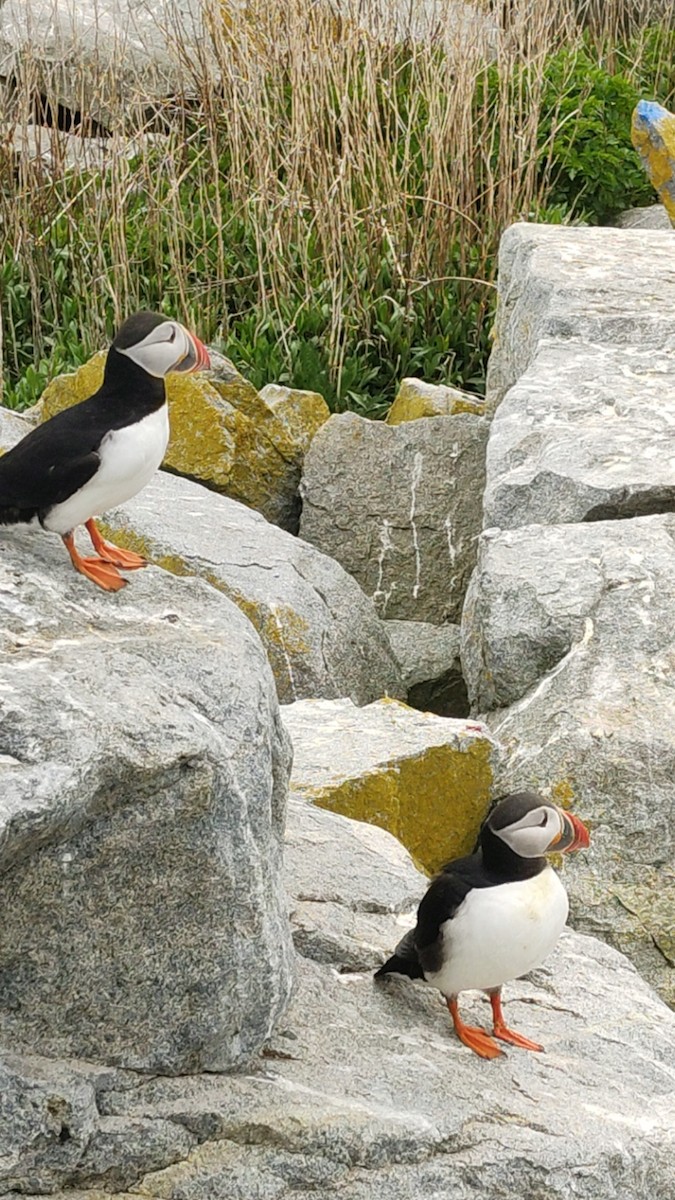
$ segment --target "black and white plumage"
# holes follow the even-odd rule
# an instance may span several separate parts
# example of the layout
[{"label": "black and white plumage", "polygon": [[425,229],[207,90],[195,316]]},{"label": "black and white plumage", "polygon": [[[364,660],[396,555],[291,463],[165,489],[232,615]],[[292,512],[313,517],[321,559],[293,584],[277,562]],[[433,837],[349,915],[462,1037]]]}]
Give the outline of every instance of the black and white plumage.
[{"label": "black and white plumage", "polygon": [[540,1046],[506,1027],[501,1010],[501,986],[538,966],[552,950],[567,920],[568,900],[564,886],[544,856],[551,851],[567,852],[589,846],[589,834],[581,820],[536,794],[525,792],[508,795],[498,802],[483,825],[477,853],[448,863],[431,883],[419,906],[416,926],[405,935],[390,958],[376,973],[376,979],[393,973],[423,980],[439,989],[445,997],[459,1038],[482,1057],[497,1057],[501,1052],[495,1040],[482,1030],[465,1026],[458,1013],[457,996],[464,990],[479,989],[488,992],[493,1007],[493,1036],[528,1049],[541,1050]]},{"label": "black and white plumage", "polygon": [[[0,524],[38,523],[46,530],[60,534],[77,570],[106,590],[117,591],[126,584],[117,568],[131,569],[145,565],[144,558],[105,543],[92,518],[131,498],[145,486],[162,462],[169,439],[169,421],[164,378],[171,372],[186,373],[209,368],[209,355],[200,340],[176,321],[145,310],[126,319],[108,352],[101,388],[89,398],[53,416],[32,431],[0,459]],[[75,547],[73,532],[78,525],[86,525],[97,556],[83,559]]]}]

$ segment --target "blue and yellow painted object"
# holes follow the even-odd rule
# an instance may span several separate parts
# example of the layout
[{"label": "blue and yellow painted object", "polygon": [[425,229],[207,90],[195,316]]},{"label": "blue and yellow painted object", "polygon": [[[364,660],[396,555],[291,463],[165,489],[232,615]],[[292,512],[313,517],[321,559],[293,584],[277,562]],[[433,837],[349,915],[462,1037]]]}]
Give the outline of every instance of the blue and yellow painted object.
[{"label": "blue and yellow painted object", "polygon": [[634,110],[632,120],[632,142],[640,156],[648,176],[668,214],[671,223],[675,225],[675,115],[656,102],[641,100]]}]

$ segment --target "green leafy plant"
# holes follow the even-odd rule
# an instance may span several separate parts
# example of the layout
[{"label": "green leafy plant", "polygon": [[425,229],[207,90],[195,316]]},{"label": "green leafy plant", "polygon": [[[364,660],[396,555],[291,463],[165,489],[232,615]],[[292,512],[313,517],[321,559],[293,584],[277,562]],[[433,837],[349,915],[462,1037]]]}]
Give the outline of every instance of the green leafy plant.
[{"label": "green leafy plant", "polygon": [[631,114],[641,96],[634,84],[622,74],[610,74],[594,60],[586,46],[572,50],[564,49],[552,58],[546,66],[546,82],[539,133],[540,146],[545,153],[544,164],[547,204],[566,209],[569,214],[582,215],[591,223],[605,224],[627,207],[649,204],[653,197],[653,191],[630,142]]}]

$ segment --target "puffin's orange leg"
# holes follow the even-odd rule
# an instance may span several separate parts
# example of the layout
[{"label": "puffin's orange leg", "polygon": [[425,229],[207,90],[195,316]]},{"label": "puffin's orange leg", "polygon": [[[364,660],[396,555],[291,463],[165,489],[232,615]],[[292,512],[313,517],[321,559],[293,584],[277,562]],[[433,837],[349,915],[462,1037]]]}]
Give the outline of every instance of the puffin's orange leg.
[{"label": "puffin's orange leg", "polygon": [[493,1016],[493,1033],[494,1037],[524,1049],[535,1051],[543,1051],[544,1047],[537,1043],[510,1029],[505,1025],[501,1004],[501,988],[489,993]]},{"label": "puffin's orange leg", "polygon": [[99,558],[89,558],[81,556],[75,546],[73,532],[62,536],[62,538],[75,569],[103,589],[108,591],[115,592],[126,586],[126,582],[119,573],[114,565],[104,562]]},{"label": "puffin's orange leg", "polygon": [[481,1057],[490,1059],[502,1056],[503,1052],[491,1036],[481,1029],[465,1025],[459,1014],[457,998],[446,999],[447,1006],[452,1017],[455,1031],[461,1041]]},{"label": "puffin's orange leg", "polygon": [[129,570],[147,566],[147,561],[135,552],[124,550],[109,543],[104,540],[93,519],[89,519],[85,524],[94,548],[100,559],[117,567]]}]

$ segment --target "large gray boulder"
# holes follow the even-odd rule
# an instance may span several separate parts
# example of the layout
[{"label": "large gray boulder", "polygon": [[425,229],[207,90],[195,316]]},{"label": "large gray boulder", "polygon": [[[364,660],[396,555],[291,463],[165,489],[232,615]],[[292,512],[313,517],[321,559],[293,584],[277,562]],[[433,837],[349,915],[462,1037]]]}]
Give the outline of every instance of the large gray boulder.
[{"label": "large gray boulder", "polygon": [[390,426],[347,413],[331,417],[315,435],[305,459],[301,491],[303,502],[300,535],[336,560],[360,583],[382,617],[441,623],[458,620],[464,594],[475,559],[475,539],[481,525],[481,501],[485,476],[485,449],[488,427],[485,419],[472,414],[425,418]]},{"label": "large gray boulder", "polygon": [[659,203],[644,207],[639,207],[626,210],[619,215],[615,223],[618,228],[627,229],[658,230],[672,230],[672,226],[665,207]]},{"label": "large gray boulder", "polygon": [[446,56],[463,55],[465,60],[468,51],[494,57],[498,47],[499,27],[494,15],[480,3],[467,3],[462,0],[363,0],[356,6],[349,0],[323,0],[326,4],[355,22],[372,37],[390,46],[394,42],[424,42],[442,45]]},{"label": "large gray boulder", "polygon": [[[586,343],[637,347],[656,350],[668,349],[675,334],[675,313],[672,279],[675,268],[675,240],[671,232],[588,227],[562,228],[550,225],[515,224],[504,232],[499,247],[499,298],[492,351],[488,371],[486,401],[493,410],[532,363],[543,340],[557,339],[563,342],[579,339]],[[570,358],[580,353],[577,346],[569,346]]]},{"label": "large gray boulder", "polygon": [[363,705],[384,695],[399,696],[405,694],[399,667],[373,604],[342,567],[314,547],[267,522],[260,514],[187,480],[160,471],[138,497],[106,516],[109,530],[115,541],[137,548],[155,562],[175,572],[200,576],[235,602],[255,626],[265,646],[276,681],[279,700],[286,704],[305,697],[348,697]]},{"label": "large gray boulder", "polygon": [[57,539],[34,531],[3,530],[0,539],[0,907],[0,1041],[13,1049],[96,1061],[164,1073],[224,1069],[245,1063],[259,1049],[288,1002],[292,981],[292,953],[281,879],[281,849],[291,746],[281,726],[273,679],[258,634],[237,607],[201,580],[174,578],[153,568],[136,573],[132,586],[114,596],[100,592],[72,570]]},{"label": "large gray boulder", "polygon": [[[534,361],[505,396],[495,414],[490,431],[484,511],[484,527],[512,528],[533,523],[550,524],[628,517],[675,509],[675,366],[671,347],[645,349],[638,343],[629,346],[593,345],[561,340],[541,343]],[[675,237],[671,259],[675,270]],[[670,294],[675,305],[675,281]]]},{"label": "large gray boulder", "polygon": [[[61,176],[66,172],[96,172],[113,171],[123,166],[125,160],[134,158],[162,142],[164,135],[151,133],[124,138],[84,137],[50,126],[36,124],[10,126],[3,130],[3,139],[6,151],[13,159],[13,170],[20,176],[28,176],[25,186],[32,186],[34,177]],[[70,187],[77,186],[71,176]]]},{"label": "large gray boulder", "polygon": [[31,421],[22,413],[15,412],[0,405],[0,454],[27,435],[33,426]]},{"label": "large gray boulder", "polygon": [[[199,576],[236,603],[255,627],[265,647],[282,704],[310,696],[332,698],[345,696],[362,705],[386,695],[402,697],[406,690],[385,629],[369,599],[341,566],[308,544],[288,534],[242,504],[215,493],[187,479],[159,472],[139,495],[119,509],[107,514],[102,527],[117,543],[133,549],[177,576]],[[30,429],[25,419],[10,413],[0,424],[0,450],[9,448]],[[70,570],[66,558],[59,568],[59,574]],[[135,589],[137,577],[130,577],[130,586]]]},{"label": "large gray boulder", "polygon": [[396,941],[401,913],[408,913],[416,908],[425,884],[407,852],[399,841],[381,828],[318,808],[299,793],[290,790],[284,852],[285,872],[291,907],[290,913],[294,944],[299,954],[314,961],[329,964],[341,971],[370,971],[379,962],[381,938],[388,936],[392,944]]},{"label": "large gray boulder", "polygon": [[572,805],[592,826],[592,848],[566,865],[575,927],[598,934],[628,954],[648,979],[670,1000],[675,1002],[675,912],[673,779],[675,775],[675,693],[672,686],[673,616],[675,605],[675,514],[624,521],[488,532],[481,540],[477,567],[467,596],[462,633],[462,659],[473,710],[481,712],[507,751],[501,779],[509,789],[534,787]]},{"label": "large gray boulder", "polygon": [[[203,1143],[172,1166],[145,1174],[132,1191],[159,1200],[310,1200],[334,1194],[349,1200],[418,1200],[421,1195],[446,1200],[497,1200],[502,1197],[596,1200],[670,1200],[675,1184],[675,1109],[673,1105],[675,1018],[621,955],[591,938],[567,933],[543,968],[504,990],[511,1023],[546,1044],[546,1054],[531,1054],[509,1047],[500,1063],[483,1064],[452,1035],[447,1011],[437,992],[401,979],[375,986],[370,971],[387,955],[412,918],[412,912],[393,912],[391,904],[421,897],[426,884],[384,834],[377,846],[362,839],[362,827],[324,813],[321,828],[296,814],[294,838],[304,837],[304,850],[289,858],[288,889],[305,932],[307,895],[315,897],[314,918],[318,925],[324,908],[326,939],[303,937],[297,994],[257,1070],[224,1079],[213,1075],[144,1082],[106,1092],[106,1110],[122,1119],[172,1121]],[[487,1005],[481,997],[464,997],[466,1019],[486,1023]],[[353,891],[344,875],[352,864]],[[362,961],[354,968],[355,942]]]},{"label": "large gray boulder", "polygon": [[[140,110],[151,100],[189,89],[193,79],[189,61],[213,63],[207,13],[218,9],[214,0],[97,0],[93,5],[90,0],[5,0],[0,7],[0,77],[12,78],[20,74],[26,61],[33,78],[53,105],[57,103],[107,124],[137,106]],[[226,0],[222,8],[235,12],[242,7],[238,0]]]}]

